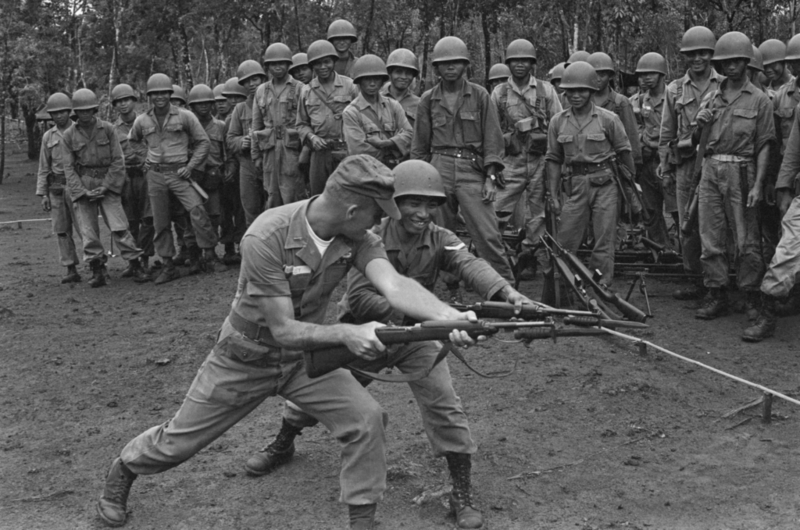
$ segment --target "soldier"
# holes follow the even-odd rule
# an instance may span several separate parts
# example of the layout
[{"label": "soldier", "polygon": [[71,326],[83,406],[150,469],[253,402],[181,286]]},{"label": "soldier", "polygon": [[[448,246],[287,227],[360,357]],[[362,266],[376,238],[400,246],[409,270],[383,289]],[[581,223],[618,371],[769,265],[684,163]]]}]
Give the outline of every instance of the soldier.
[{"label": "soldier", "polygon": [[441,78],[439,83],[423,94],[418,109],[410,158],[426,160],[433,164],[442,177],[448,198],[439,214],[443,219],[443,226],[455,230],[457,216],[460,211],[480,256],[491,264],[504,279],[513,283],[513,275],[506,255],[493,204],[496,199],[498,176],[503,167],[504,143],[496,108],[485,89],[464,79],[464,74],[470,63],[468,49],[461,39],[450,36],[439,40],[433,49],[433,65]]},{"label": "soldier", "polygon": [[[152,74],[147,83],[147,93],[152,105],[150,109],[137,117],[129,134],[129,140],[145,142],[148,149],[145,165],[149,194],[154,217],[155,249],[165,264],[154,283],[161,284],[180,278],[180,274],[173,261],[175,251],[170,224],[170,193],[174,196],[188,213],[198,246],[202,249],[204,262],[209,265],[216,261],[215,247],[218,239],[199,194],[190,184],[192,170],[201,167],[209,151],[209,139],[195,115],[188,111],[171,105],[170,98],[173,89],[170,78],[164,74]],[[193,262],[199,261],[198,256],[193,256]]]},{"label": "soldier", "polygon": [[488,77],[489,91],[491,93],[497,85],[508,80],[511,75],[511,73],[507,65],[502,63],[499,63],[494,65],[490,68]]},{"label": "soldier", "polygon": [[380,89],[389,78],[385,63],[376,55],[364,55],[357,60],[353,70],[353,80],[360,90],[359,96],[344,110],[342,117],[344,138],[348,148],[348,155],[365,154],[373,156],[392,169],[409,153],[413,129],[406,118],[404,110],[398,102],[380,95]]},{"label": "soldier", "polygon": [[[303,368],[303,351],[342,345],[361,358],[374,361],[385,349],[374,332],[379,323],[324,325],[330,295],[352,266],[361,271],[392,308],[418,320],[475,320],[474,312],[461,313],[443,303],[413,279],[399,275],[391,265],[379,237],[368,231],[385,213],[397,220],[401,215],[392,199],[393,178],[390,170],[366,155],[347,158],[330,178],[321,196],[268,210],[252,224],[242,242],[243,259],[237,292],[229,315],[221,327],[216,344],[201,367],[180,408],[171,420],[153,427],[127,443],[110,468],[96,512],[108,526],[123,526],[127,518],[127,499],[136,475],[161,473],[188,460],[259,406],[267,397],[279,395],[292,401],[327,427],[341,445],[340,500],[348,505],[351,530],[372,530],[377,506],[386,489],[386,413],[348,371],[339,369],[311,380]],[[459,348],[475,343],[465,332],[453,331],[448,338]]]},{"label": "soldier", "polygon": [[357,58],[351,50],[353,45],[358,39],[355,28],[348,20],[339,19],[334,21],[329,25],[327,33],[327,40],[334,46],[337,56],[334,66],[336,73],[343,76],[352,77],[351,73]]},{"label": "soldier", "polygon": [[[177,255],[174,256],[173,261],[176,265],[183,265],[189,262],[190,266],[190,274],[197,274],[200,270],[200,265],[197,256],[198,252],[196,238],[191,227],[191,222],[187,213],[177,198],[170,194],[170,215],[177,239]],[[185,90],[178,85],[174,84],[172,86],[173,91],[169,103],[179,108],[186,108],[187,101]]]},{"label": "soldier", "polygon": [[62,151],[63,135],[72,125],[70,118],[72,103],[68,95],[61,93],[54,93],[47,100],[46,109],[55,125],[44,133],[41,144],[36,190],[36,195],[42,197],[42,209],[50,213],[53,233],[57,235],[60,259],[61,264],[67,267],[67,274],[61,279],[61,283],[81,282],[81,277],[76,268],[79,262],[73,237],[73,226],[80,237],[81,233],[73,208],[73,202],[66,187],[66,180],[64,172],[64,155]]},{"label": "soldier", "polygon": [[[221,232],[220,241],[224,246],[223,264],[234,265],[239,263],[240,257],[235,248],[239,243],[247,228],[244,210],[241,199],[239,181],[239,159],[228,151],[226,141],[226,151],[224,175],[221,196],[221,219],[220,224]],[[226,101],[225,106],[226,112],[223,118],[225,125],[224,131],[226,140],[231,118],[231,110],[247,99],[247,90],[238,83],[238,78],[234,77],[227,80],[223,87],[222,94]]]},{"label": "soldier", "polygon": [[274,43],[267,48],[264,55],[264,65],[269,71],[271,79],[257,89],[254,101],[252,129],[254,134],[254,141],[251,147],[251,156],[257,168],[262,171],[264,187],[268,195],[268,208],[290,203],[301,199],[304,194],[304,182],[299,170],[299,160],[301,145],[298,132],[295,126],[298,102],[303,84],[291,77],[287,72],[292,65],[292,54],[287,45],[280,43]]},{"label": "soldier", "polygon": [[264,212],[265,200],[265,194],[263,180],[263,175],[256,167],[251,155],[252,139],[251,128],[253,105],[256,90],[262,83],[266,82],[266,75],[262,67],[256,60],[246,60],[240,64],[237,73],[238,82],[247,90],[247,98],[245,102],[237,104],[231,114],[231,120],[226,136],[228,152],[237,158],[239,165],[239,181],[241,202],[243,207],[247,226],[251,224],[260,213]]},{"label": "soldier", "polygon": [[564,93],[560,86],[564,71],[565,67],[565,63],[562,62],[553,67],[548,73],[549,81],[560,97]]},{"label": "soldier", "polygon": [[[111,91],[111,102],[119,114],[114,126],[114,130],[123,152],[127,176],[122,194],[122,203],[129,225],[129,229],[138,247],[142,250],[141,262],[143,273],[134,280],[140,282],[151,280],[148,261],[154,254],[153,236],[154,238],[153,217],[148,194],[147,182],[142,168],[144,164],[147,149],[145,145],[139,142],[128,141],[128,134],[136,118],[135,105],[138,99],[131,86],[126,84],[119,84]],[[134,275],[134,268],[130,265],[120,276],[129,277]]]},{"label": "soldier", "polygon": [[297,53],[292,56],[292,64],[289,70],[289,74],[300,83],[304,84],[308,84],[313,77],[313,69],[308,65],[307,53]]},{"label": "soldier", "polygon": [[91,90],[79,89],[72,95],[72,108],[78,119],[75,125],[63,132],[63,163],[68,192],[73,202],[78,226],[81,231],[85,261],[89,262],[93,275],[88,283],[93,288],[105,286],[109,278],[105,265],[107,258],[100,236],[97,214],[101,214],[112,235],[112,239],[120,251],[122,258],[128,261],[134,278],[142,282],[145,275],[139,259],[143,251],[138,248],[128,229],[128,222],[120,199],[126,177],[123,153],[115,134],[113,125],[95,117],[99,106],[97,98]]},{"label": "soldier", "polygon": [[[395,168],[395,199],[402,217],[398,220],[385,218],[375,230],[383,241],[390,262],[400,274],[417,280],[432,292],[442,271],[463,279],[484,299],[501,299],[518,306],[532,302],[514,289],[493,270],[489,264],[471,254],[465,245],[450,231],[433,223],[435,212],[446,198],[440,175],[433,166],[421,160],[404,161]],[[481,513],[473,506],[470,481],[471,455],[476,451],[463,410],[453,388],[448,366],[444,359],[427,377],[409,384],[422,412],[422,421],[434,454],[447,458],[453,484],[450,500],[459,528],[479,528],[483,522]],[[343,322],[363,323],[372,321],[410,325],[415,322],[391,307],[361,273],[353,269],[348,276],[347,291],[340,305]],[[280,431],[272,443],[248,460],[245,467],[248,475],[263,476],[289,461],[295,453],[294,440],[303,429],[317,424],[316,420],[303,412],[291,402],[287,402]],[[432,366],[442,346],[439,342],[425,341],[401,346],[375,362],[358,362],[352,365],[362,371],[378,372],[389,366],[396,366],[401,372],[410,373]],[[365,385],[372,381],[361,378]]]},{"label": "soldier", "polygon": [[223,93],[225,87],[224,83],[216,85],[213,90],[215,101],[215,108],[216,118],[221,120],[224,122],[231,110],[228,104],[227,99]]},{"label": "soldier", "polygon": [[[188,98],[188,105],[197,118],[209,139],[209,148],[207,156],[203,164],[192,169],[192,176],[195,181],[206,193],[208,197],[204,204],[205,209],[208,215],[215,234],[219,233],[221,214],[221,189],[224,177],[225,143],[225,122],[212,117],[212,109],[215,103],[213,90],[205,84],[197,84],[190,91]],[[214,263],[206,262],[205,266],[208,272],[213,271]],[[212,248],[214,262],[219,261],[215,252]]]},{"label": "soldier", "polygon": [[717,90],[707,96],[695,119],[699,127],[710,127],[699,189],[699,228],[701,240],[704,283],[709,290],[702,307],[694,314],[697,319],[710,320],[728,313],[727,289],[729,275],[728,246],[728,231],[732,231],[737,257],[736,269],[738,289],[745,293],[748,318],[753,321],[758,317],[759,289],[764,273],[758,203],[762,200],[763,190],[769,159],[770,144],[775,141],[775,133],[772,106],[768,96],[754,87],[748,80],[746,71],[752,51],[750,40],[741,32],[729,32],[722,36],[716,44],[713,60],[726,77]]},{"label": "soldier", "polygon": [[642,189],[643,207],[650,213],[645,223],[645,228],[649,238],[667,248],[671,248],[672,244],[668,236],[666,223],[664,219],[664,211],[672,214],[677,224],[677,206],[675,194],[674,183],[670,182],[671,188],[667,189],[658,175],[659,158],[658,151],[665,90],[664,78],[667,72],[667,63],[663,56],[653,51],[642,56],[638,62],[636,71],[640,84],[646,91],[632,96],[630,100],[637,120],[643,161],[642,169],[639,173],[638,182]]},{"label": "soldier", "polygon": [[382,96],[395,100],[401,105],[410,124],[413,128],[420,98],[412,92],[411,85],[419,74],[419,67],[417,58],[413,52],[404,48],[399,48],[390,53],[386,62],[386,68],[389,75],[389,83],[385,84],[381,91]]},{"label": "soldier", "polygon": [[767,89],[771,92],[775,92],[783,86],[793,80],[791,73],[786,66],[786,56],[787,46],[782,41],[775,39],[770,39],[763,42],[758,48],[762,55],[764,73],[768,80]]},{"label": "soldier", "polygon": [[181,108],[186,108],[187,100],[186,93],[184,89],[178,85],[173,84],[172,86],[173,92],[170,98],[170,103],[175,106]]},{"label": "soldier", "polygon": [[[545,193],[547,186],[545,179],[545,156],[547,149],[547,131],[551,119],[562,110],[558,95],[551,84],[535,77],[536,54],[533,44],[522,38],[510,43],[506,50],[506,63],[510,69],[511,78],[494,88],[491,97],[498,109],[505,141],[504,172],[506,187],[498,192],[495,207],[498,212],[512,211],[519,200],[527,193],[527,214],[524,218],[526,236],[523,242],[523,251],[531,252],[545,231]],[[543,251],[538,256],[542,265],[546,267],[546,257]]]},{"label": "soldier", "polygon": [[[593,104],[592,97],[599,84],[595,70],[589,63],[577,61],[566,68],[561,82],[570,106],[553,118],[548,128],[547,172],[553,214],[560,217],[557,239],[569,252],[576,253],[591,217],[594,244],[589,267],[602,273],[604,283],[610,284],[613,279],[617,221],[619,210],[619,192],[610,160],[616,156],[632,171],[634,167],[629,140],[618,115]],[[566,166],[567,173],[562,179],[562,166]]]},{"label": "soldier", "polygon": [[310,45],[307,53],[309,62],[317,76],[301,89],[296,125],[302,141],[311,147],[309,175],[311,196],[322,192],[328,177],[347,154],[347,147],[343,139],[342,120],[342,111],[358,96],[358,90],[350,78],[339,74],[333,69],[337,56],[337,51],[329,41],[318,40]]},{"label": "soldier", "polygon": [[[666,90],[659,143],[660,168],[659,173],[665,190],[675,186],[679,221],[683,226],[693,189],[696,148],[692,141],[695,120],[700,104],[706,95],[716,90],[723,78],[710,66],[716,40],[711,30],[702,26],[694,26],[683,35],[680,50],[689,65],[686,74],[670,83]],[[701,278],[688,287],[676,290],[672,296],[679,300],[690,300],[702,298],[706,291],[702,281],[700,234],[694,229],[690,235],[680,234],[684,271]]]},{"label": "soldier", "polygon": [[773,92],[766,87],[762,81],[762,78],[765,79],[763,61],[763,55],[759,49],[753,45],[750,60],[748,64],[747,71],[748,78],[755,87],[765,93],[772,99]]}]

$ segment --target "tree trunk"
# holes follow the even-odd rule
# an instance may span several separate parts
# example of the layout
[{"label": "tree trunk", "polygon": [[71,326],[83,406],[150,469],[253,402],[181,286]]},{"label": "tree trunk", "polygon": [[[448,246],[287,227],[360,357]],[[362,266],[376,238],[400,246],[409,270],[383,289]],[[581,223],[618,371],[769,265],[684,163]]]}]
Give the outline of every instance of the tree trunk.
[{"label": "tree trunk", "polygon": [[490,85],[489,82],[489,71],[492,65],[491,50],[491,35],[489,29],[487,13],[485,11],[481,13],[481,23],[483,36],[485,71],[484,83],[488,91]]},{"label": "tree trunk", "polygon": [[373,25],[375,6],[376,3],[375,0],[370,0],[370,8],[367,26],[365,32],[365,36],[363,41],[362,54],[370,53],[370,43],[371,29]]},{"label": "tree trunk", "polygon": [[419,87],[419,93],[416,95],[421,95],[425,91],[426,87],[427,72],[428,58],[428,50],[430,46],[430,28],[425,34],[423,41],[423,45],[421,65],[421,71]]},{"label": "tree trunk", "polygon": [[23,113],[26,128],[27,144],[27,155],[29,160],[37,160],[39,155],[39,144],[36,132],[36,106],[34,105],[29,108],[24,109],[24,115]]},{"label": "tree trunk", "polygon": [[179,33],[181,44],[181,56],[183,67],[183,71],[185,76],[185,80],[188,86],[183,88],[190,89],[194,84],[189,48],[189,41],[183,15],[178,18]]},{"label": "tree trunk", "polygon": [[295,23],[296,29],[297,49],[298,51],[303,49],[302,44],[301,33],[300,29],[301,25],[300,21],[299,14],[298,0],[294,0],[294,5]]}]

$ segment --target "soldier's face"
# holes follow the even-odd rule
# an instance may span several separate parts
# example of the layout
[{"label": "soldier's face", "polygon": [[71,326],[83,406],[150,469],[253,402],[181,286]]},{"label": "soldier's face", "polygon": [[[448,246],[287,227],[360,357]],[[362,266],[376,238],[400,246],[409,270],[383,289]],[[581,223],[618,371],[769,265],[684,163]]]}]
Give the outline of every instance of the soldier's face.
[{"label": "soldier's face", "polygon": [[294,68],[291,74],[294,78],[302,83],[307,84],[310,82],[313,77],[313,73],[312,68],[306,65],[305,65]]},{"label": "soldier's face", "polygon": [[577,89],[566,89],[566,95],[571,107],[579,110],[585,108],[591,100],[592,91],[588,89],[579,88]]},{"label": "soldier's face", "polygon": [[737,81],[742,79],[746,72],[748,61],[744,59],[737,58],[735,59],[731,59],[717,62],[718,69],[722,74],[734,81]]},{"label": "soldier's face", "polygon": [[694,73],[700,74],[706,72],[710,66],[713,53],[711,50],[697,50],[684,53],[690,70]]},{"label": "soldier's face", "polygon": [[202,102],[200,103],[195,103],[191,105],[191,110],[199,117],[197,118],[205,119],[210,116],[211,112],[212,102]]},{"label": "soldier's face", "polygon": [[50,112],[50,116],[58,128],[64,128],[69,120],[70,110],[63,110],[51,113]]},{"label": "soldier's face", "polygon": [[255,75],[245,80],[243,85],[246,89],[249,95],[253,95],[258,87],[264,82],[263,77],[259,75]]},{"label": "soldier's face", "polygon": [[173,105],[180,108],[185,108],[185,104],[182,99],[176,98],[172,98],[168,101]]},{"label": "soldier's face", "polygon": [[369,97],[373,97],[378,94],[384,82],[384,78],[379,76],[367,76],[359,79],[359,87],[363,94]]},{"label": "soldier's face", "polygon": [[334,38],[330,40],[336,50],[339,54],[343,54],[347,52],[350,48],[352,43],[352,39],[345,37],[337,37],[339,38]]},{"label": "soldier's face", "polygon": [[789,66],[790,70],[793,74],[797,76],[800,75],[800,60],[794,60],[792,61],[788,61],[784,64],[786,64]]},{"label": "soldier's face", "polygon": [[125,98],[115,102],[114,105],[117,110],[120,114],[125,115],[132,111],[134,107],[136,100],[133,98]]},{"label": "soldier's face", "polygon": [[393,67],[390,72],[390,80],[393,87],[399,91],[404,91],[409,88],[415,76],[415,72],[409,68],[399,67]]},{"label": "soldier's face", "polygon": [[402,216],[399,224],[405,231],[411,234],[418,234],[424,231],[432,221],[437,210],[440,204],[439,200],[435,198],[419,196],[408,196],[400,198],[397,202],[398,208]]},{"label": "soldier's face", "polygon": [[658,86],[663,75],[656,72],[647,72],[639,75],[640,85],[645,89],[652,89]]},{"label": "soldier's face", "polygon": [[514,78],[519,79],[523,79],[530,74],[533,68],[534,63],[529,59],[513,59],[508,61],[508,66],[511,71]]},{"label": "soldier's face", "polygon": [[274,63],[269,63],[268,70],[273,79],[283,80],[286,76],[288,72],[288,69],[291,65],[291,63],[283,62],[276,62]]},{"label": "soldier's face", "polygon": [[230,106],[227,98],[223,100],[216,100],[216,109],[218,114],[223,115],[227,114],[229,110]]},{"label": "soldier's face", "polygon": [[77,116],[79,124],[87,125],[93,122],[94,116],[96,112],[96,109],[90,109],[86,110],[78,110],[74,112]]},{"label": "soldier's face", "polygon": [[454,61],[444,61],[436,64],[437,70],[441,78],[448,82],[454,82],[462,77],[467,67],[468,62],[460,60],[456,60]]},{"label": "soldier's face", "polygon": [[614,74],[614,72],[605,70],[597,71],[598,85],[600,91],[604,90],[607,88],[610,81]]},{"label": "soldier's face", "polygon": [[153,106],[157,109],[162,110],[167,107],[170,103],[170,99],[171,91],[159,91],[157,92],[152,92],[150,95],[150,99]]},{"label": "soldier's face", "polygon": [[561,80],[551,80],[551,83],[553,87],[554,87],[558,94],[562,94],[564,91],[560,88],[561,82]]},{"label": "soldier's face", "polygon": [[334,70],[334,59],[331,57],[325,57],[313,62],[312,66],[317,76],[320,80],[328,80],[331,76]]},{"label": "soldier's face", "polygon": [[227,97],[227,101],[230,108],[234,107],[239,103],[246,101],[247,97],[236,95],[232,95],[234,96],[225,96]]},{"label": "soldier's face", "polygon": [[764,66],[764,73],[769,81],[775,81],[779,79],[784,75],[785,67],[785,63],[782,61],[778,61]]}]

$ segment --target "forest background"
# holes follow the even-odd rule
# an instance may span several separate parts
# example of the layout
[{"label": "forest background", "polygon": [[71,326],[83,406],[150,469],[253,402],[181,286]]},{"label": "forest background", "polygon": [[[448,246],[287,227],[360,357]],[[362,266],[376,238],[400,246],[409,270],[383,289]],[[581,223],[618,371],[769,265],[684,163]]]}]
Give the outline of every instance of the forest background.
[{"label": "forest background", "polygon": [[295,52],[304,51],[311,42],[325,37],[328,23],[341,17],[354,23],[360,38],[354,47],[355,54],[373,53],[385,58],[393,49],[404,47],[413,50],[420,59],[422,74],[416,89],[420,92],[431,85],[430,52],[438,39],[449,34],[461,37],[470,48],[473,80],[484,84],[490,65],[502,61],[506,44],[519,37],[534,42],[538,54],[537,77],[546,78],[548,70],[578,49],[609,52],[622,72],[632,72],[640,55],[657,50],[668,59],[670,79],[682,73],[679,45],[682,33],[693,25],[706,25],[718,35],[734,30],[747,34],[756,45],[771,37],[786,41],[795,33],[796,0],[169,0],[0,0],[0,89],[5,105],[0,127],[0,185],[4,176],[6,121],[17,127],[19,146],[26,149],[30,159],[38,157],[37,111],[41,110],[48,95],[60,90],[69,94],[82,86],[94,90],[102,100],[101,113],[108,117],[108,94],[112,86],[123,81],[141,91],[151,73],[164,72],[188,91],[194,84],[203,83],[213,86],[235,75],[238,64],[245,59],[260,59],[269,43],[284,42]]}]

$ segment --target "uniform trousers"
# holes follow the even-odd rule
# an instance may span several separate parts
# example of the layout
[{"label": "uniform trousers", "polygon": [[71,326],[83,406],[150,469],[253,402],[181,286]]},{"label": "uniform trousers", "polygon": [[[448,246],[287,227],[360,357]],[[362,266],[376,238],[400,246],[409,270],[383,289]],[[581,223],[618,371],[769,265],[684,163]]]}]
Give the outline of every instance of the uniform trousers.
[{"label": "uniform trousers", "polygon": [[498,212],[514,211],[520,198],[525,195],[527,199],[525,222],[526,237],[522,244],[527,247],[532,247],[538,244],[545,230],[545,172],[546,164],[543,156],[523,153],[515,156],[507,156],[504,160],[504,168],[503,173],[506,183],[506,188],[498,191],[494,209]]},{"label": "uniform trousers", "polygon": [[220,201],[221,216],[220,225],[221,230],[220,243],[227,246],[239,243],[245,232],[247,227],[245,220],[245,216],[241,201],[239,185],[238,169],[235,174],[228,180],[223,181],[221,188]]},{"label": "uniform trousers", "polygon": [[766,294],[778,298],[786,298],[797,282],[797,276],[800,272],[800,196],[793,199],[781,223],[782,235],[765,275],[761,284],[761,291]]},{"label": "uniform trousers", "polygon": [[267,207],[271,208],[298,201],[305,195],[305,184],[299,170],[299,150],[287,148],[283,141],[277,139],[275,146],[266,151],[264,158],[264,187],[268,195]]},{"label": "uniform trousers", "polygon": [[77,216],[73,210],[74,206],[68,192],[63,189],[49,191],[49,195],[51,207],[51,221],[53,234],[57,234],[60,260],[61,265],[66,266],[76,266],[79,262],[73,237],[73,226],[79,237],[81,237],[81,232],[77,222]]},{"label": "uniform trousers", "polygon": [[339,156],[340,151],[335,152],[331,150],[326,149],[318,151],[312,151],[310,156],[309,175],[309,180],[310,196],[321,194],[329,177],[335,170],[343,157]]},{"label": "uniform trousers", "polygon": [[[680,223],[683,227],[684,220],[688,215],[689,202],[692,194],[694,181],[693,176],[696,157],[684,158],[681,163],[675,167],[677,210]],[[680,233],[684,271],[690,274],[702,274],[703,268],[700,260],[701,252],[701,245],[699,232],[696,228],[688,235]]]},{"label": "uniform trousers", "polygon": [[140,168],[126,168],[127,176],[122,193],[122,203],[129,225],[129,229],[138,247],[142,249],[143,255],[149,257],[154,255],[154,245],[153,240],[154,236],[153,215],[148,192],[147,179]]},{"label": "uniform trousers", "polygon": [[675,211],[675,193],[671,194],[666,191],[657,175],[657,169],[659,165],[658,157],[656,156],[645,160],[638,181],[642,191],[642,202],[649,215],[649,220],[645,222],[645,227],[648,237],[657,243],[668,248],[673,247],[668,235],[666,222],[664,216],[665,211]]},{"label": "uniform trousers", "polygon": [[245,156],[239,156],[239,187],[241,204],[244,212],[246,225],[248,226],[264,211],[265,201],[264,194],[263,174],[259,174],[257,169],[248,152]]}]

